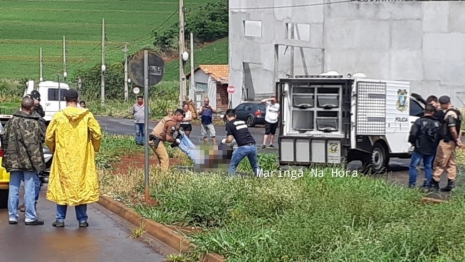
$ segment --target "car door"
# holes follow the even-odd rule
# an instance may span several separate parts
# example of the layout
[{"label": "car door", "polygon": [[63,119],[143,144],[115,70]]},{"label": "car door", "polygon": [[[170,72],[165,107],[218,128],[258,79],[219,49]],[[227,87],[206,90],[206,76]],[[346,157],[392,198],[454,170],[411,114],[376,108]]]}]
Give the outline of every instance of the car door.
[{"label": "car door", "polygon": [[413,124],[416,120],[424,115],[424,108],[415,100],[410,98],[410,110],[409,117],[410,125],[414,125]]},{"label": "car door", "polygon": [[244,108],[244,112],[242,118],[242,120],[246,120],[252,113],[253,109],[253,105],[251,104],[246,104]]},{"label": "car door", "polygon": [[241,104],[237,106],[235,110],[236,111],[236,115],[237,119],[244,120],[245,120],[244,117],[245,112],[244,114],[245,105],[247,104]]}]

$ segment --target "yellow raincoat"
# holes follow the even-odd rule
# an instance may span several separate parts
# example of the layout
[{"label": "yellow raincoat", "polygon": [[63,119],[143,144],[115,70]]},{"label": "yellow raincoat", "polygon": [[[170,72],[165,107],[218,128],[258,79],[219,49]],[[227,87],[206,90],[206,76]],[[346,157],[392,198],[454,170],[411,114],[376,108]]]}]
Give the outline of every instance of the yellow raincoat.
[{"label": "yellow raincoat", "polygon": [[95,164],[95,152],[99,152],[101,141],[101,132],[99,124],[91,112],[87,109],[72,107],[68,107],[55,114],[48,127],[46,133],[46,144],[53,154],[54,152],[47,194],[47,199],[61,205],[75,206],[99,201],[99,187],[97,174]]}]

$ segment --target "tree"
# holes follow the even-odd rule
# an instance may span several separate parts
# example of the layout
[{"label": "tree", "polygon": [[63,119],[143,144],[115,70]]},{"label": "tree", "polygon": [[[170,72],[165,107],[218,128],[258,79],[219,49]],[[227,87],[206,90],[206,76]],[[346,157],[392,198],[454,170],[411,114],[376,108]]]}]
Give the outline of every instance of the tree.
[{"label": "tree", "polygon": [[[229,9],[228,0],[220,0],[215,3],[209,3],[194,10],[186,15],[186,22],[185,29],[187,34],[193,33],[197,42],[208,42],[217,40],[228,36]],[[155,40],[154,43],[155,47],[165,52],[177,48],[178,22],[176,22],[167,29],[154,32],[153,31]]]}]

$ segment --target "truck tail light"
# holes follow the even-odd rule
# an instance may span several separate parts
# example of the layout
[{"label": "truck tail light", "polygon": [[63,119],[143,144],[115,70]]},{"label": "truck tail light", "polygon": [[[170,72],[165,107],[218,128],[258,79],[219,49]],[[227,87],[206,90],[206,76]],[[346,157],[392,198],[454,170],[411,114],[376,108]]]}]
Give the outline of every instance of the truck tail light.
[{"label": "truck tail light", "polygon": [[258,110],[255,112],[255,116],[261,116],[261,112],[262,111]]},{"label": "truck tail light", "polygon": [[0,157],[3,157],[4,156],[4,152],[1,148],[0,150]]}]

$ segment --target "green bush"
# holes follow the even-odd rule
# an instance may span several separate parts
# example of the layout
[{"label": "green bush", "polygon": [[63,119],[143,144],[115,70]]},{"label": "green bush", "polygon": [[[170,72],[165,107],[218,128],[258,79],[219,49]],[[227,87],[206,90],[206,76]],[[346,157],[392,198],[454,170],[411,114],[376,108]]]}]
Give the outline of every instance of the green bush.
[{"label": "green bush", "polygon": [[[162,82],[155,87],[151,87],[149,93],[150,98],[149,105],[151,111],[150,117],[158,119],[167,115],[168,110],[175,110],[178,106],[178,96],[179,92],[176,92],[179,88],[178,82]],[[96,115],[101,115],[117,117],[133,118],[132,111],[132,107],[136,101],[136,95],[130,90],[129,102],[123,102],[125,97],[118,99],[107,99],[104,106],[101,105],[101,101],[94,98],[99,96],[98,95],[91,99],[84,96],[83,99],[87,101],[88,108]],[[125,92],[117,91],[119,92],[123,93]]]},{"label": "green bush", "polygon": [[24,94],[25,88],[26,88],[25,83],[16,81],[12,81],[2,80],[0,82],[0,100],[1,102],[10,101],[19,101],[20,99]]},{"label": "green bush", "polygon": [[[187,13],[185,17],[185,29],[187,37],[192,32],[195,38],[195,42],[200,43],[209,42],[224,38],[228,36],[229,9],[228,0],[220,0],[215,3],[208,3]],[[162,51],[166,51],[174,49],[177,49],[177,38],[179,25],[178,21],[171,26],[164,30],[160,30],[154,31],[154,46]]]}]

